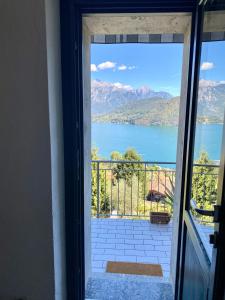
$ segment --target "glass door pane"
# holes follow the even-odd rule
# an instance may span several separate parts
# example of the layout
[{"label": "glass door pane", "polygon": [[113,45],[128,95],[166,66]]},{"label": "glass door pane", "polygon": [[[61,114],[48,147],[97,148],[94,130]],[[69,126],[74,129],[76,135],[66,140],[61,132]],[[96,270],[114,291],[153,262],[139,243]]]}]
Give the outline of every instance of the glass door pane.
[{"label": "glass door pane", "polygon": [[225,20],[225,11],[218,12],[206,12],[204,17],[203,34],[201,57],[201,63],[199,81],[195,139],[194,152],[194,159],[192,173],[192,190],[191,211],[197,232],[202,245],[210,261],[212,256],[212,246],[209,242],[209,234],[214,233],[214,228],[213,217],[209,215],[214,211],[214,206],[217,200],[218,177],[220,162],[220,157],[224,119],[225,97],[225,61],[224,57],[225,49]]}]

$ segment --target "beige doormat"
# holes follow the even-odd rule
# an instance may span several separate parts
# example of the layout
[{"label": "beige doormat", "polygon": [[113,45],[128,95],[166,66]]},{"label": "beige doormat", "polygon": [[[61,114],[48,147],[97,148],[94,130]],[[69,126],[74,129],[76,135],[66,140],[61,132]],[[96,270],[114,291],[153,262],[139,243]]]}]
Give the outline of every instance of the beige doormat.
[{"label": "beige doormat", "polygon": [[120,262],[116,262],[108,261],[107,264],[106,272],[112,273],[129,274],[141,275],[158,276],[163,276],[161,265],[157,264],[146,264],[140,263]]}]

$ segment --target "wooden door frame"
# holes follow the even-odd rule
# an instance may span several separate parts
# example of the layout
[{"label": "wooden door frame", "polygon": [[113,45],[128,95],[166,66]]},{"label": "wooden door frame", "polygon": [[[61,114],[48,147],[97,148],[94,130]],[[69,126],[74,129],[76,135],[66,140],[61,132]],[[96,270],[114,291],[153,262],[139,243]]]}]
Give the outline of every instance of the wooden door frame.
[{"label": "wooden door frame", "polygon": [[[67,299],[72,300],[85,299],[84,242],[84,179],[83,168],[84,164],[83,121],[82,62],[82,13],[143,13],[150,12],[154,13],[173,12],[189,12],[195,15],[196,7],[196,1],[192,0],[179,1],[175,0],[107,0],[60,0],[61,38],[62,72],[63,121],[64,137],[65,206],[66,236],[66,267],[67,289]],[[181,242],[181,225],[178,236],[178,255],[179,257]],[[178,259],[176,270],[178,279],[180,270],[180,262]],[[183,214],[181,209],[179,219],[179,225],[182,224]],[[187,110],[185,123],[187,123],[189,118],[189,110]],[[177,298],[178,284],[177,280],[175,298]],[[186,165],[184,160],[184,175]]]}]

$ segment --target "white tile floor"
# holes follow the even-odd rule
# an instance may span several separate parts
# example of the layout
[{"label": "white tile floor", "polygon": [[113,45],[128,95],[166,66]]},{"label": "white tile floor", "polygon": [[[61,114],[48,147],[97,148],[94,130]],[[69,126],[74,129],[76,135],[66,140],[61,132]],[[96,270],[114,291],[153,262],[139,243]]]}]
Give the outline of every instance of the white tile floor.
[{"label": "white tile floor", "polygon": [[168,278],[170,273],[171,240],[172,236],[172,222],[167,225],[160,225],[152,224],[148,221],[142,220],[110,219],[92,219],[92,272],[105,272],[105,268],[108,260],[109,261],[140,262],[141,263],[157,263],[161,264],[164,278]]},{"label": "white tile floor", "polygon": [[[172,222],[167,225],[158,225],[152,224],[148,221],[138,220],[114,219],[92,219],[92,268],[93,274],[89,279],[86,294],[87,298],[94,299],[101,299],[105,300],[112,299],[123,300],[127,299],[159,300],[164,299],[173,300],[173,292],[169,277],[170,271],[171,244],[172,234]],[[117,261],[155,263],[161,264],[163,272],[163,277],[145,276],[118,274],[105,273],[106,264],[108,260]],[[210,254],[212,247],[208,242],[208,236],[212,231],[212,227],[196,224],[198,230],[207,252]]]},{"label": "white tile floor", "polygon": [[[171,245],[172,235],[172,222],[166,225],[160,225],[152,224],[148,221],[142,220],[116,219],[103,218],[97,219],[92,218],[92,271],[104,273],[106,267],[107,261],[120,261],[129,262],[152,263],[162,264],[163,276],[165,279],[169,279],[170,269]],[[196,223],[198,231],[210,259],[211,257],[212,247],[209,243],[209,234],[213,232],[213,227],[206,226]]]}]

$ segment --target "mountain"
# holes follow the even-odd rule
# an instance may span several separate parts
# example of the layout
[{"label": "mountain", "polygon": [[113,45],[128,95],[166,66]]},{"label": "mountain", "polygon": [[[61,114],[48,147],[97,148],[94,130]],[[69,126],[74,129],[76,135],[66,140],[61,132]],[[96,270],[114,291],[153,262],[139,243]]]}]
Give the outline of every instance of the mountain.
[{"label": "mountain", "polygon": [[[93,120],[97,122],[105,122],[124,123],[146,125],[177,125],[178,123],[180,98],[176,97],[172,98],[171,95],[165,92],[156,92],[147,87],[135,89],[129,86],[114,86],[116,85],[103,82],[97,82],[100,86],[99,90],[95,84],[95,94],[92,96]],[[220,80],[220,82],[205,80],[200,80],[199,84],[198,105],[198,122],[203,123],[222,123],[224,118],[225,96],[225,82]],[[102,109],[98,109],[97,102]]]},{"label": "mountain", "polygon": [[223,123],[224,116],[225,98],[225,82],[223,81],[216,82],[216,81],[205,80],[201,79],[199,83],[199,92],[198,96],[199,100],[198,105],[198,117],[200,122],[209,123]]},{"label": "mountain", "polygon": [[176,126],[178,122],[179,110],[179,97],[175,97],[175,98],[167,100],[160,98],[154,98],[138,100],[131,103],[127,104],[122,107],[118,108],[112,112],[94,116],[92,121],[99,122],[106,122],[130,124],[141,125],[172,125]]},{"label": "mountain", "polygon": [[116,83],[111,83],[98,80],[92,80],[91,85],[91,91],[92,113],[95,114],[99,114],[109,112],[117,108],[133,102],[134,101],[144,99],[157,97],[163,99],[171,99],[172,95],[168,93],[163,91],[161,92],[157,92],[153,90],[147,86],[143,86],[136,89],[128,85],[125,85],[118,82]]}]

